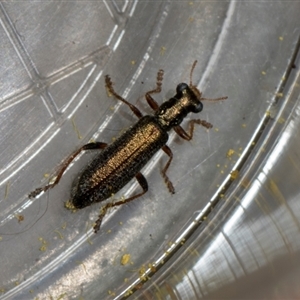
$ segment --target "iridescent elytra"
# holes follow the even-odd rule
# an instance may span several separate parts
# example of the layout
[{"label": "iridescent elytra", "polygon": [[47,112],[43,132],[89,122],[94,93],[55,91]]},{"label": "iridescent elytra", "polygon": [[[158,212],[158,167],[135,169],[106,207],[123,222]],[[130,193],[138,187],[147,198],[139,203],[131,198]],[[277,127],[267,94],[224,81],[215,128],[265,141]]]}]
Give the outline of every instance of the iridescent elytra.
[{"label": "iridescent elytra", "polygon": [[140,171],[160,148],[170,157],[161,172],[170,193],[175,193],[174,187],[167,174],[167,172],[173,157],[172,151],[166,144],[168,140],[168,132],[173,128],[178,135],[185,140],[191,140],[193,136],[194,128],[195,123],[201,125],[208,129],[213,125],[201,119],[194,119],[189,121],[189,129],[187,133],[180,125],[184,118],[190,113],[198,113],[202,111],[203,105],[201,101],[206,100],[224,100],[228,98],[226,97],[211,99],[202,98],[202,94],[199,90],[192,82],[192,74],[197,62],[195,60],[190,72],[190,84],[182,83],[177,85],[175,96],[164,102],[160,105],[153,99],[152,95],[161,92],[162,83],[164,71],[160,69],[157,74],[156,88],[146,93],[145,98],[150,107],[154,110],[154,115],[143,115],[137,107],[131,104],[118,94],[114,90],[112,81],[108,75],[105,76],[105,80],[107,91],[117,99],[126,104],[139,119],[138,122],[131,127],[110,145],[102,142],[95,142],[84,145],[68,157],[62,164],[53,182],[30,193],[28,197],[33,198],[58,184],[68,166],[80,152],[88,150],[102,150],[100,154],[90,163],[77,179],[71,193],[71,198],[66,206],[72,209],[81,209],[97,202],[101,202],[107,199],[116,193],[135,177],[142,189],[141,192],[126,199],[108,203],[102,207],[98,218],[94,226],[95,233],[99,230],[103,219],[109,208],[125,204],[141,196],[147,192],[148,188],[148,184],[146,179]]}]

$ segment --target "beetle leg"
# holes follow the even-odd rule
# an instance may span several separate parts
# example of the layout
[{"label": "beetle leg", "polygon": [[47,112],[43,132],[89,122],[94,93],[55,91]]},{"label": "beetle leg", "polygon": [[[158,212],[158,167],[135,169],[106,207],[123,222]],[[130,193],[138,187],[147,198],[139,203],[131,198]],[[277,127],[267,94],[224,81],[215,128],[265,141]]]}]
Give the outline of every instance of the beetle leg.
[{"label": "beetle leg", "polygon": [[204,120],[194,119],[196,120],[191,120],[189,123],[189,133],[188,133],[180,126],[178,126],[174,127],[175,132],[182,138],[189,141],[192,140],[193,136],[194,128],[194,124],[202,125],[203,126],[208,129],[212,128],[213,126],[212,124]]},{"label": "beetle leg", "polygon": [[30,193],[28,196],[30,198],[34,198],[41,193],[44,192],[58,184],[63,174],[69,165],[75,158],[77,156],[83,151],[90,150],[95,150],[104,149],[107,145],[107,143],[97,142],[93,143],[89,143],[83,146],[76,151],[72,154],[63,162],[59,171],[58,172],[54,181],[43,187],[38,188]]},{"label": "beetle leg", "polygon": [[173,158],[173,154],[171,149],[166,145],[165,144],[162,148],[162,149],[169,157],[169,159],[165,166],[161,172],[167,186],[170,192],[170,193],[174,194],[175,192],[175,191],[174,187],[172,183],[166,174],[167,171]]},{"label": "beetle leg", "polygon": [[105,84],[108,91],[108,93],[112,94],[115,98],[121,101],[127,105],[135,115],[139,118],[141,118],[143,115],[139,109],[137,107],[130,103],[117,93],[115,91],[113,87],[113,84],[109,75],[106,75],[105,78]]},{"label": "beetle leg", "polygon": [[142,188],[143,190],[142,192],[138,194],[123,200],[112,203],[109,203],[102,207],[98,219],[97,219],[93,228],[94,228],[94,232],[97,233],[99,230],[103,219],[107,212],[109,208],[119,206],[130,202],[146,193],[148,190],[148,185],[147,181],[143,175],[139,172],[140,173],[137,173],[135,177]]},{"label": "beetle leg", "polygon": [[155,111],[159,108],[159,106],[157,102],[152,98],[151,94],[161,93],[161,88],[162,84],[164,71],[160,69],[157,74],[157,78],[156,87],[154,90],[148,91],[145,95],[145,97],[150,107]]}]

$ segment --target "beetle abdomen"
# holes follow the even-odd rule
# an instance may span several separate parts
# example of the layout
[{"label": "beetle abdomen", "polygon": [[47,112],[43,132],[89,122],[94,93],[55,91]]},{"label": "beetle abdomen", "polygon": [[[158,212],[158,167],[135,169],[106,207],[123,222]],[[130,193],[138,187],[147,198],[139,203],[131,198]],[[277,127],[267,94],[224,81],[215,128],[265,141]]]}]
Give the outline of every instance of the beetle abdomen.
[{"label": "beetle abdomen", "polygon": [[155,116],[143,116],[134,126],[130,128],[120,137],[114,142],[105,148],[98,157],[97,156],[85,170],[80,177],[73,195],[72,200],[73,205],[77,208],[83,208],[95,202],[100,202],[108,198],[113,194],[117,192],[129,182],[145,165],[149,160],[168,140],[168,134],[160,126],[157,122]]}]

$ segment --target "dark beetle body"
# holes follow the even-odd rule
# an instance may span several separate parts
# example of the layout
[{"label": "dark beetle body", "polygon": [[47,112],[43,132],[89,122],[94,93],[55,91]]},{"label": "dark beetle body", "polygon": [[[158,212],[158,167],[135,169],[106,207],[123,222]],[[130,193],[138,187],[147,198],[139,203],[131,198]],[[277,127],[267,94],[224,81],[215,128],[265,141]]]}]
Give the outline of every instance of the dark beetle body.
[{"label": "dark beetle body", "polygon": [[135,125],[131,127],[115,141],[104,149],[91,163],[83,172],[78,182],[76,190],[72,198],[72,203],[74,207],[79,209],[90,205],[95,202],[100,202],[110,197],[111,195],[116,193],[128,183],[145,165],[150,159],[168,140],[168,134],[161,127],[154,116],[146,116],[141,118]]},{"label": "dark beetle body", "polygon": [[141,118],[134,126],[130,128],[114,142],[105,148],[99,156],[93,160],[83,173],[78,182],[77,188],[73,195],[71,201],[74,207],[79,209],[90,205],[96,202],[100,202],[110,197],[117,192],[129,182],[145,165],[155,153],[165,145],[168,139],[168,135],[167,131],[179,125],[189,112],[200,112],[203,106],[191,88],[186,83],[182,83],[177,86],[177,91],[176,95],[159,106],[153,117],[148,115]]},{"label": "dark beetle body", "polygon": [[[90,143],[83,146],[66,159],[53,182],[30,193],[28,197],[33,198],[58,184],[64,172],[77,155],[83,151],[90,150],[102,150],[99,156],[94,159],[83,172],[77,181],[72,193],[71,200],[66,203],[66,207],[72,209],[80,209],[97,202],[102,202],[116,193],[135,177],[144,191],[135,195],[123,200],[109,203],[103,206],[93,230],[97,232],[101,226],[102,220],[109,208],[122,205],[131,201],[146,193],[148,189],[148,184],[145,178],[140,171],[157,151],[161,149],[169,156],[169,160],[164,167],[161,173],[170,192],[175,193],[174,187],[166,173],[173,157],[172,151],[166,144],[168,140],[168,132],[173,128],[180,137],[186,140],[191,140],[193,136],[194,124],[199,124],[207,128],[212,128],[211,124],[203,120],[191,120],[189,123],[189,133],[184,130],[180,125],[184,118],[191,112],[198,113],[202,111],[203,107],[201,100],[211,100],[203,98],[201,92],[192,83],[192,73],[197,61],[195,61],[191,70],[190,77],[190,84],[180,83],[176,89],[176,95],[159,106],[157,102],[152,98],[151,94],[159,93],[161,89],[163,74],[163,70],[160,70],[157,75],[157,84],[155,89],[146,93],[145,97],[149,105],[154,111],[154,115],[143,115],[138,108],[128,102],[114,91],[112,83],[109,76],[105,77],[106,86],[109,93],[127,105],[139,119],[138,123],[131,127],[113,143],[109,145],[101,142]],[[223,100],[228,97],[224,97],[212,100]]]}]

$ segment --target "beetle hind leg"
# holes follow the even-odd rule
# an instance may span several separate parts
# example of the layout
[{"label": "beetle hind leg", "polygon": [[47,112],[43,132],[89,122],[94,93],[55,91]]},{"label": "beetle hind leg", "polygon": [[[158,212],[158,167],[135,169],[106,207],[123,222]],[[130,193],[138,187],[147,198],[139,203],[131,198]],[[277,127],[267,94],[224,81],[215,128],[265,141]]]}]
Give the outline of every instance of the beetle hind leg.
[{"label": "beetle hind leg", "polygon": [[97,219],[93,228],[95,233],[97,233],[100,229],[100,227],[102,223],[102,221],[105,216],[107,212],[110,208],[122,205],[130,202],[146,193],[148,190],[148,185],[147,181],[143,175],[139,172],[135,177],[142,188],[143,190],[142,192],[138,194],[123,200],[112,203],[109,203],[102,207],[99,215]]},{"label": "beetle hind leg", "polygon": [[28,196],[30,198],[34,198],[43,192],[45,192],[49,189],[54,187],[54,186],[58,184],[64,173],[67,168],[70,164],[82,151],[91,150],[98,150],[106,148],[107,144],[102,142],[97,142],[93,143],[89,143],[85,145],[84,145],[72,154],[62,163],[61,167],[56,176],[54,181],[43,187],[38,188],[31,192]]}]

